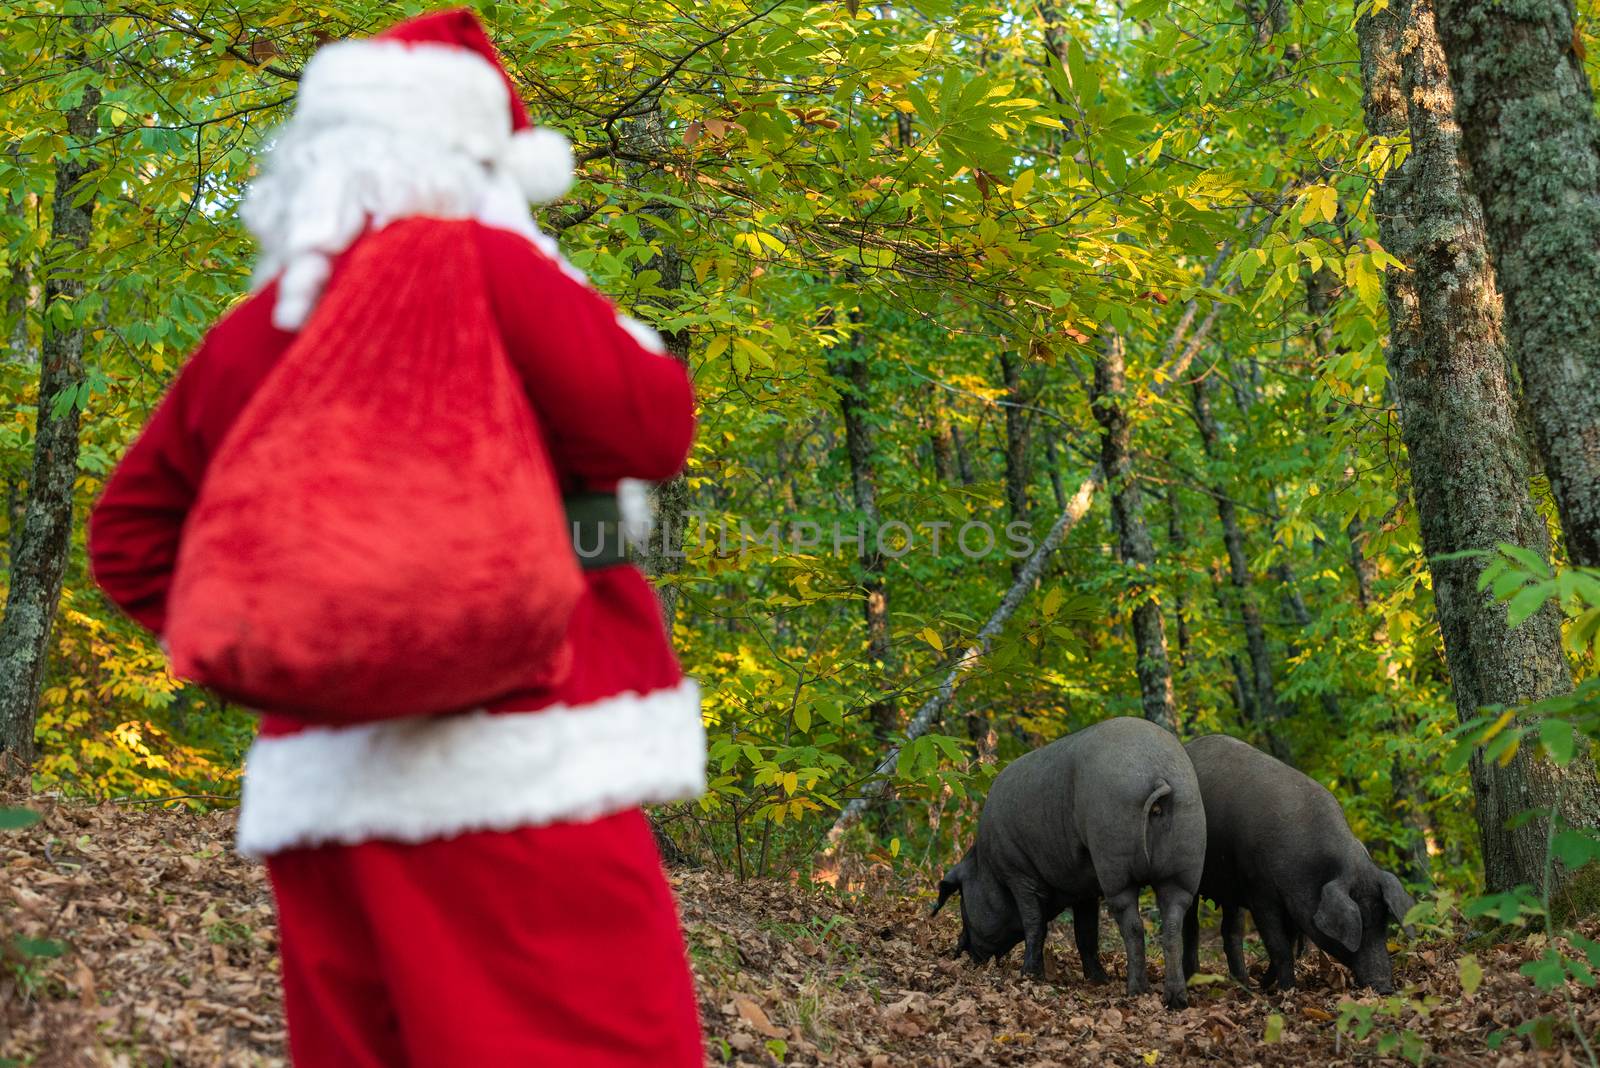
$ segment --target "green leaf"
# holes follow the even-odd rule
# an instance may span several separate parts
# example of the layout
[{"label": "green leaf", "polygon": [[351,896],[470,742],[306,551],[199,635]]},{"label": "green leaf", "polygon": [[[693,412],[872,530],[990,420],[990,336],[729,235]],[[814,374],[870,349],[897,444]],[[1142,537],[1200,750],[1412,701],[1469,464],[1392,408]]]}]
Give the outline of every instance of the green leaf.
[{"label": "green leaf", "polygon": [[24,808],[0,807],[0,830],[16,830],[25,828],[38,823],[41,817],[38,812]]},{"label": "green leaf", "polygon": [[38,939],[19,936],[13,939],[13,944],[18,952],[24,957],[50,959],[60,957],[66,952],[67,946],[63,943],[48,939]]},{"label": "green leaf", "polygon": [[1574,733],[1571,723],[1562,719],[1547,718],[1540,725],[1540,742],[1547,753],[1556,764],[1564,767],[1572,758],[1575,746]]}]

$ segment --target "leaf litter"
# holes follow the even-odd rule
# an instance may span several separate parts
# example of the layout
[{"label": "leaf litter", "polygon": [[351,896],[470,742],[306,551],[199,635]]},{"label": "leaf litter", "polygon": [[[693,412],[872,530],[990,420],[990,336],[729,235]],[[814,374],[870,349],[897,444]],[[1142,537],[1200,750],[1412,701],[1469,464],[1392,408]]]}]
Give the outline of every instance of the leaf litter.
[{"label": "leaf litter", "polygon": [[[928,886],[884,883],[853,896],[776,881],[740,881],[709,870],[677,869],[672,874],[696,975],[709,1064],[847,1066],[851,1068],[1211,1064],[1249,1067],[1401,1063],[1404,1048],[1436,1065],[1573,1065],[1587,1061],[1567,1022],[1574,1016],[1592,1034],[1600,1024],[1600,996],[1573,983],[1565,993],[1542,994],[1516,969],[1545,952],[1540,938],[1476,949],[1470,966],[1455,943],[1401,944],[1394,965],[1404,999],[1385,999],[1350,988],[1348,973],[1315,949],[1299,961],[1300,989],[1273,996],[1247,991],[1225,978],[1214,931],[1209,930],[1189,1009],[1168,1013],[1155,994],[1125,997],[1120,940],[1103,920],[1103,960],[1114,981],[1097,987],[1082,979],[1068,924],[1052,929],[1044,982],[1021,977],[1018,957],[981,967],[949,957],[960,925],[954,908],[930,919]],[[36,1066],[279,1066],[287,1064],[271,896],[263,868],[232,851],[233,813],[64,803],[27,799],[44,817],[33,827],[0,835],[0,1056]],[[1376,1027],[1362,1040],[1337,1031],[1342,1002],[1353,999],[1378,1008]],[[1159,988],[1160,954],[1151,923],[1149,978]]]}]

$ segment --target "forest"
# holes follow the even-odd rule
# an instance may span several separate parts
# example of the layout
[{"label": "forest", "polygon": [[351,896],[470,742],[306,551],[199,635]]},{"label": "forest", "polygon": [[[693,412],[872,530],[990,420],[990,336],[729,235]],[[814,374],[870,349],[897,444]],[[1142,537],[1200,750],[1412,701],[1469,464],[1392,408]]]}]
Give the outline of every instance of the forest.
[{"label": "forest", "polygon": [[[649,814],[683,913],[711,1064],[1600,1063],[1600,784],[1590,746],[1600,735],[1600,137],[1593,12],[1568,0],[1193,0],[865,3],[860,0],[482,0],[474,3],[532,115],[572,139],[578,180],[537,222],[618,307],[656,328],[694,382],[697,431],[687,470],[651,489],[657,527],[641,552],[685,675],[698,679],[709,746],[708,792]],[[419,2],[7,0],[0,44],[0,453],[7,566],[0,667],[0,1064],[287,1064],[265,875],[229,841],[256,714],[172,675],[160,644],[98,591],[86,561],[86,514],[204,332],[249,293],[256,252],[237,207],[313,51],[425,9]],[[1188,1010],[1086,983],[1058,922],[1041,982],[1020,975],[1017,956],[986,967],[949,960],[960,919],[928,916],[941,875],[963,855],[995,775],[1021,754],[1115,716],[1142,717],[1188,740],[1219,732],[1245,739],[1332,790],[1358,840],[1418,903],[1392,932],[1395,992],[1361,991],[1335,961],[1308,948],[1298,990],[1264,995],[1227,982],[1210,909]]]}]

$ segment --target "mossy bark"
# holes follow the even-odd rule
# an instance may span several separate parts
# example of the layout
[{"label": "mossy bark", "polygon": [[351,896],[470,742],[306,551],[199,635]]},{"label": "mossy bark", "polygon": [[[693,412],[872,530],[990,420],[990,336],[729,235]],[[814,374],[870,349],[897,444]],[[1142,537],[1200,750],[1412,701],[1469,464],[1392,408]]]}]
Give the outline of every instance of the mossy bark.
[{"label": "mossy bark", "polygon": [[[95,198],[80,198],[80,184],[93,167],[83,148],[95,137],[100,93],[92,83],[66,115],[69,147],[56,158],[52,198],[50,246],[43,285],[40,372],[33,460],[13,555],[4,615],[0,623],[0,777],[25,774],[32,762],[35,721],[48,658],[49,642],[71,546],[74,486],[80,443],[80,410],[74,395],[84,379],[83,353],[84,333],[75,307],[85,292],[83,254],[90,242]],[[89,19],[73,19],[73,31],[82,39],[93,29]],[[68,404],[59,403],[64,396],[75,398]]]},{"label": "mossy bark", "polygon": [[[1411,153],[1381,184],[1375,203],[1383,245],[1409,268],[1386,273],[1391,338],[1386,355],[1398,398],[1412,485],[1458,712],[1466,720],[1488,704],[1515,705],[1569,690],[1572,682],[1551,605],[1514,628],[1508,627],[1505,607],[1477,589],[1481,560],[1443,557],[1466,550],[1491,550],[1506,542],[1546,556],[1549,533],[1530,496],[1530,454],[1520,428],[1482,210],[1473,194],[1452,111],[1450,87],[1430,2],[1402,0],[1359,24],[1368,129],[1382,137],[1410,137]],[[1488,890],[1543,884],[1549,824],[1545,816],[1510,827],[1507,822],[1527,810],[1559,808],[1566,822],[1590,827],[1600,821],[1600,792],[1586,754],[1562,770],[1524,748],[1505,766],[1477,759],[1471,768]]]},{"label": "mossy bark", "polygon": [[1454,113],[1478,194],[1505,310],[1510,349],[1520,371],[1537,442],[1558,505],[1567,552],[1575,563],[1600,567],[1600,331],[1595,330],[1595,310],[1600,304],[1600,124],[1583,66],[1574,7],[1570,0],[1438,0],[1439,39],[1454,90]]},{"label": "mossy bark", "polygon": [[1132,471],[1131,424],[1126,409],[1125,353],[1122,338],[1113,331],[1107,331],[1094,369],[1093,402],[1095,416],[1101,425],[1101,466],[1110,492],[1113,521],[1121,560],[1137,573],[1129,598],[1133,601],[1132,622],[1144,718],[1176,732],[1175,700],[1164,622],[1151,577],[1155,562],[1154,548],[1145,517],[1142,493]]}]

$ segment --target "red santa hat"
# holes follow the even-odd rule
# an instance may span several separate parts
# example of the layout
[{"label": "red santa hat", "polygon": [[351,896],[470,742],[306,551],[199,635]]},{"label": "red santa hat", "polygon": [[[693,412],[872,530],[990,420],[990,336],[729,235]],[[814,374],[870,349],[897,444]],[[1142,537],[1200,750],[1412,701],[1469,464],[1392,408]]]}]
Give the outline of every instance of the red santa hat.
[{"label": "red santa hat", "polygon": [[295,120],[333,125],[354,121],[373,123],[439,142],[511,174],[529,199],[541,204],[557,199],[572,185],[573,159],[568,139],[554,130],[532,126],[526,110],[485,31],[471,10],[463,8],[430,13],[397,24],[372,38],[341,41],[320,49],[305,67],[299,88]]}]

